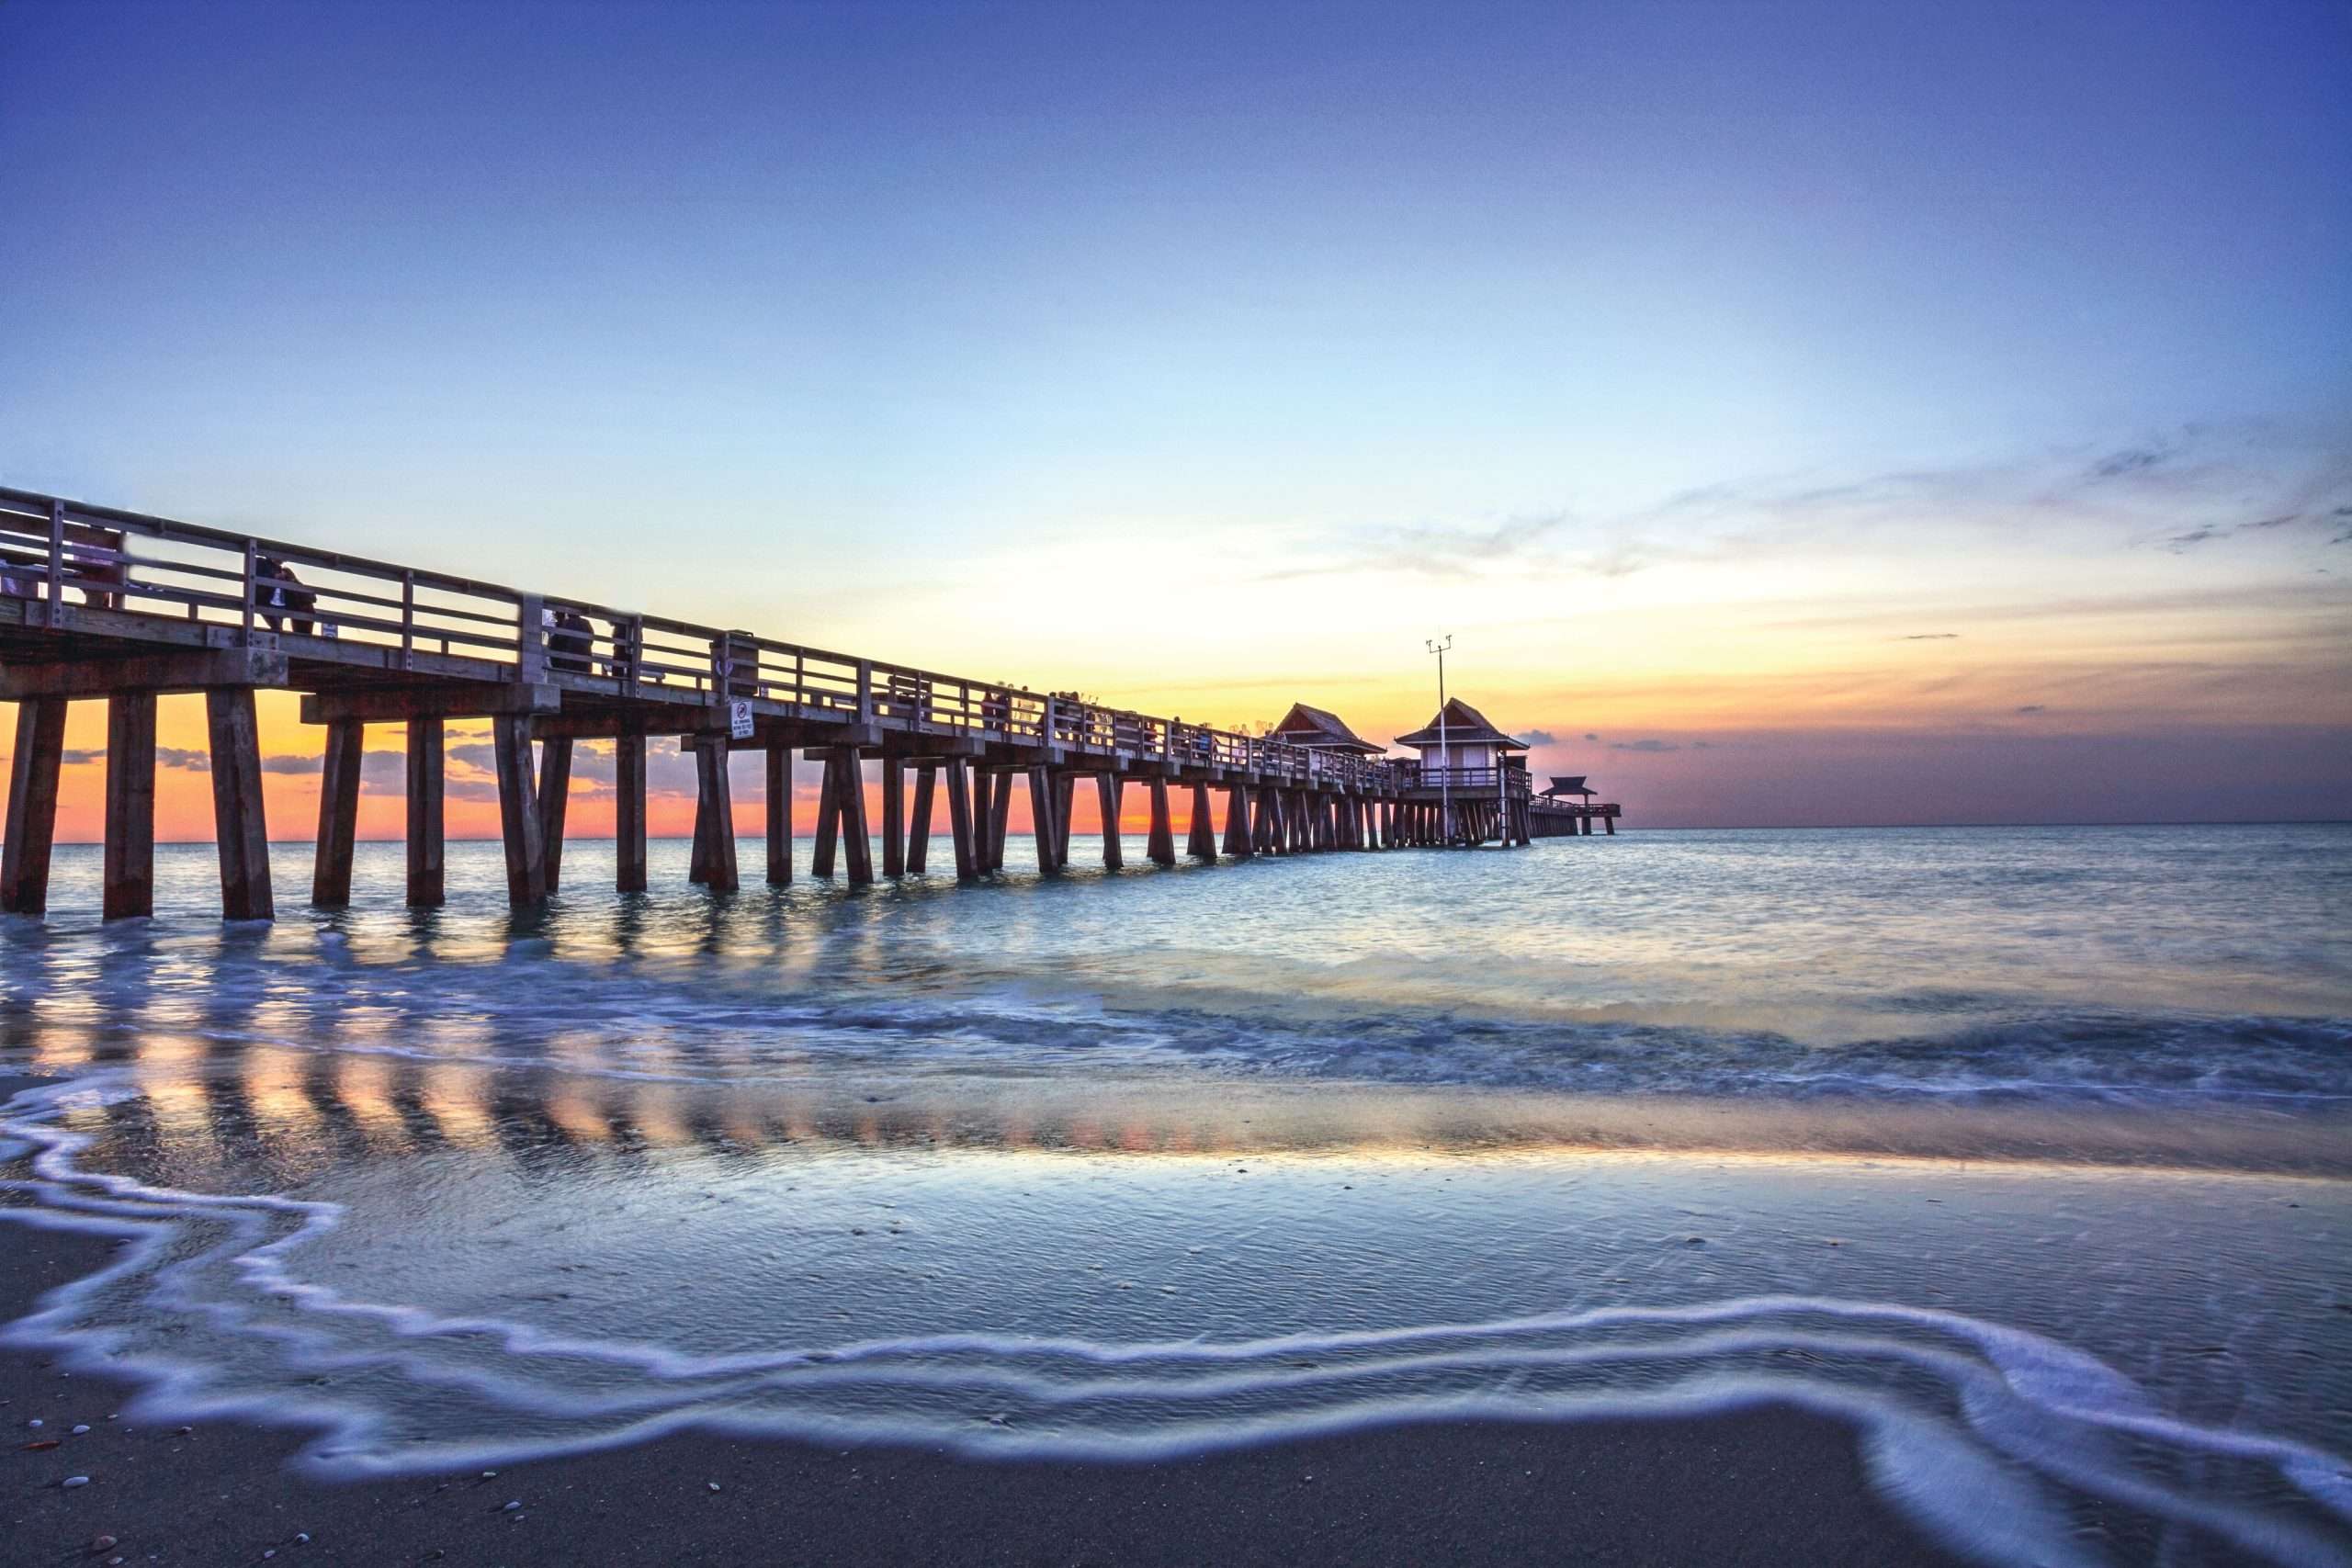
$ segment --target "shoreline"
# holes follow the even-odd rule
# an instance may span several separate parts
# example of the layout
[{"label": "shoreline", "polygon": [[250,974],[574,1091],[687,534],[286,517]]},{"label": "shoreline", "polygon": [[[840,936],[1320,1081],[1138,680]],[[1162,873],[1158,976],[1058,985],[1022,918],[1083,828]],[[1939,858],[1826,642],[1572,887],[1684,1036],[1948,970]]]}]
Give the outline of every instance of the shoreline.
[{"label": "shoreline", "polygon": [[[151,1424],[128,1412],[130,1386],[101,1374],[61,1371],[45,1353],[0,1349],[0,1416],[13,1438],[6,1517],[12,1562],[232,1562],[409,1563],[438,1561],[540,1564],[595,1562],[1513,1562],[1545,1558],[1625,1563],[1955,1564],[1962,1562],[1920,1533],[1868,1488],[1851,1433],[1830,1420],[1777,1407],[1698,1420],[1615,1420],[1561,1426],[1471,1422],[1385,1428],[1145,1464],[973,1460],[907,1446],[843,1449],[687,1432],[627,1447],[478,1471],[327,1483],[286,1468],[303,1434],[228,1422]],[[9,1224],[1,1232],[17,1266],[0,1276],[0,1321],[22,1318],[44,1292],[99,1268],[117,1241]],[[24,1452],[33,1417],[61,1447]]]}]

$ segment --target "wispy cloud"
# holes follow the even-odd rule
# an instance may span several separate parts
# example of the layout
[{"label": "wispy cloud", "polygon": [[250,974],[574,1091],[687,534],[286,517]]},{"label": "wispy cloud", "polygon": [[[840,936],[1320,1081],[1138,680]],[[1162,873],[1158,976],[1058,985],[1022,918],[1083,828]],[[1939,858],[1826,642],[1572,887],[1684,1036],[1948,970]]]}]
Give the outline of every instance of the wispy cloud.
[{"label": "wispy cloud", "polygon": [[1267,574],[1275,579],[1351,573],[1394,574],[1438,580],[1541,575],[1615,578],[1671,563],[1848,553],[1880,530],[1984,529],[2014,537],[2020,527],[2068,530],[2094,545],[2184,551],[2245,536],[2327,532],[2335,544],[2352,540],[2352,426],[2249,421],[2184,425],[2160,436],[2098,446],[2054,446],[1963,463],[1901,467],[1842,477],[1809,472],[1727,479],[1682,490],[1648,507],[1599,513],[1568,508],[1479,520],[1370,523],[1315,541],[1295,562]]},{"label": "wispy cloud", "polygon": [[1951,632],[1939,632],[1924,634],[1909,634],[1899,637],[1897,640],[1908,641],[1948,640],[1958,639],[1961,634]]},{"label": "wispy cloud", "polygon": [[1610,749],[1613,750],[1656,754],[1672,752],[1681,750],[1679,745],[1656,739],[1645,739],[1634,741],[1611,743]]}]

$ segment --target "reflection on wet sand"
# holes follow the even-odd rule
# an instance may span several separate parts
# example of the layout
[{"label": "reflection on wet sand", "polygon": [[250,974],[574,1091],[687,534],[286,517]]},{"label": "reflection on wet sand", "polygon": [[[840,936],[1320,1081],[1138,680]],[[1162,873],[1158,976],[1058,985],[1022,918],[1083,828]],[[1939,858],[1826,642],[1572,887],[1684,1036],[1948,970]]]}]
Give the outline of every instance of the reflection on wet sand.
[{"label": "reflection on wet sand", "polygon": [[[2090,1162],[2328,1176],[2352,1171],[2352,1130],[2342,1120],[2208,1114],[2190,1122],[2131,1108],[1738,1102],[1689,1099],[1266,1084],[1184,1084],[1152,1077],[1075,1083],[969,1077],[922,1080],[822,1072],[787,1084],[744,1077],[653,1077],[325,1047],[258,1044],[228,1038],[245,1024],[212,1009],[209,1041],[158,1033],[86,1052],[83,1065],[114,1068],[139,1090],[66,1111],[66,1124],[95,1138],[91,1160],[158,1156],[175,1171],[261,1168],[280,1190],[327,1161],[411,1156],[451,1148],[500,1152],[523,1168],[600,1153],[640,1158],[684,1148],[744,1160],[778,1147],[1219,1159],[1272,1153],[1417,1161],[1489,1156],[1570,1158],[1664,1153],[1781,1161],[1871,1157],[1991,1167]],[[724,1066],[705,1053],[672,1071]]]}]

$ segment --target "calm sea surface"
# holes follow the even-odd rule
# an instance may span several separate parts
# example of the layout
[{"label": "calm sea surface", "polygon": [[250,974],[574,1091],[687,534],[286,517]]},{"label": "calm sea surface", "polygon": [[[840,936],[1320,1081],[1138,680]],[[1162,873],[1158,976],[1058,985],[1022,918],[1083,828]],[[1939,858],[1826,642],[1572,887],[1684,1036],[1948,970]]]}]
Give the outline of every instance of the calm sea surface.
[{"label": "calm sea surface", "polygon": [[1513,852],[1351,853],[1041,879],[1023,869],[965,890],[941,874],[853,894],[817,882],[718,897],[686,884],[684,844],[655,845],[652,894],[614,895],[608,844],[571,844],[553,907],[526,920],[506,911],[495,845],[452,845],[447,908],[404,910],[399,845],[363,846],[349,911],[306,909],[308,845],[278,846],[279,922],[222,927],[209,846],[160,850],[157,920],[99,926],[95,850],[62,850],[47,921],[0,923],[0,1071],[42,1077],[0,1118],[0,1217],[123,1230],[140,1244],[9,1334],[143,1373],[149,1412],[245,1410],[316,1426],[308,1464],[356,1475],[618,1442],[682,1426],[1118,1460],[1417,1418],[1680,1413],[1790,1402],[1852,1421],[1874,1481],[1931,1530],[1989,1561],[2103,1562],[2093,1505],[2145,1515],[2188,1554],[2352,1562],[2352,828],[2324,827],[1634,833]]}]

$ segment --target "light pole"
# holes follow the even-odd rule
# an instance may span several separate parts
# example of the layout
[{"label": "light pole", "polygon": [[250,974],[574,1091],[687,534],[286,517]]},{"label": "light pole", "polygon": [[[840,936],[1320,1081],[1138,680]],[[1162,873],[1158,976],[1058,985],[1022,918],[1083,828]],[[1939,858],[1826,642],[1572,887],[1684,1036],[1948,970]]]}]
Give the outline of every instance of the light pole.
[{"label": "light pole", "polygon": [[1441,638],[1426,640],[1425,646],[1437,659],[1440,706],[1438,713],[1440,777],[1442,795],[1441,832],[1442,840],[1451,842],[1452,824],[1450,804],[1450,781],[1451,766],[1446,739],[1446,699],[1444,679],[1444,656],[1453,644],[1453,634],[1447,634]]}]

